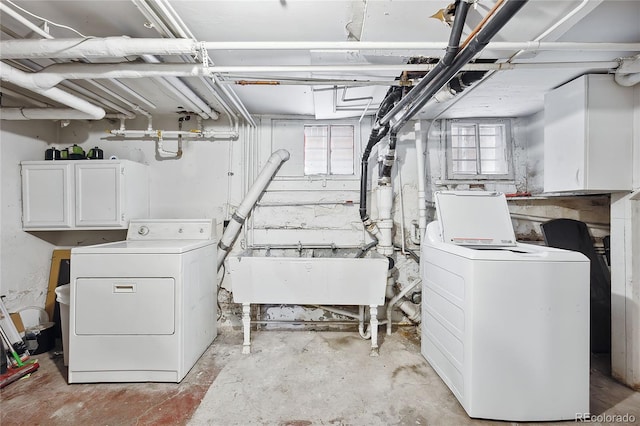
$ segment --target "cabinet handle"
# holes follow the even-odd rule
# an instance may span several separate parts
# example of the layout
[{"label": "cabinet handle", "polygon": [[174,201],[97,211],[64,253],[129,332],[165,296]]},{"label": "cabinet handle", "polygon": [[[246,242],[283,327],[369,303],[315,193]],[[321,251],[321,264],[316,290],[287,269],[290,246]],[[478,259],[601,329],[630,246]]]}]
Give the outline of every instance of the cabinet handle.
[{"label": "cabinet handle", "polygon": [[135,291],[135,285],[133,284],[115,284],[114,287],[114,293],[134,293]]}]

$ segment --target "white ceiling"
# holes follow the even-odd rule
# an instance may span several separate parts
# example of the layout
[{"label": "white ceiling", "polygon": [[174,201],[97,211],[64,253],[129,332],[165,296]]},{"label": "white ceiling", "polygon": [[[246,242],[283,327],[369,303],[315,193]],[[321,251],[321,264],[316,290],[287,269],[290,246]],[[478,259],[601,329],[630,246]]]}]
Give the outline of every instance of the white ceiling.
[{"label": "white ceiling", "polygon": [[[125,35],[134,38],[158,38],[164,35],[149,24],[140,9],[141,4],[172,7],[185,26],[198,41],[299,41],[444,42],[448,40],[450,27],[429,16],[447,5],[451,0],[404,1],[400,0],[316,1],[286,0],[240,1],[148,0],[66,1],[0,0],[3,6],[14,8],[14,4],[51,21],[71,27],[86,36],[100,37]],[[579,63],[589,61],[609,61],[639,53],[616,51],[592,52],[543,51],[521,53],[513,59],[513,63],[575,62],[575,66],[559,68],[552,66],[534,70],[520,69],[496,72],[484,81],[467,90],[454,101],[426,106],[418,117],[525,116],[540,110],[545,92],[588,71],[605,72],[601,67],[587,67]],[[532,40],[586,42],[640,42],[640,0],[531,0],[498,34],[493,41],[523,42]],[[358,70],[348,73],[318,72],[239,74],[225,76],[227,86],[235,91],[250,113],[314,115],[320,119],[373,113],[389,86],[377,85],[334,89],[330,81],[324,86],[303,84],[257,85],[229,84],[246,76],[263,80],[323,78],[340,80],[361,79],[390,81],[401,75],[399,71],[378,72]],[[410,56],[441,57],[442,51],[408,51],[234,50],[209,50],[213,64],[231,66],[404,64]],[[121,80],[157,106],[156,112],[174,112],[181,102],[154,79]],[[2,41],[17,38],[40,38],[4,12],[1,17]],[[469,14],[463,34],[463,40],[494,4],[496,0],[481,0]],[[185,79],[213,108],[219,109],[216,99],[198,79]],[[504,61],[518,52],[485,50],[479,57]],[[49,25],[49,32],[56,38],[77,38],[73,31]],[[41,26],[43,21],[20,12],[32,22]],[[118,88],[107,81],[100,81],[117,92]],[[47,59],[41,65],[52,64]]]}]

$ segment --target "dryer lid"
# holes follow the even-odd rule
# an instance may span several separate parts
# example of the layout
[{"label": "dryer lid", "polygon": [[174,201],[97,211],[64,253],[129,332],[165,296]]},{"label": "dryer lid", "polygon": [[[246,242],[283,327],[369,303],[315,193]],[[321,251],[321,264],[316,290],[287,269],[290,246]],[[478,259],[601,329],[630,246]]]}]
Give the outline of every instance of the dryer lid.
[{"label": "dryer lid", "polygon": [[516,240],[506,200],[504,193],[479,191],[441,191],[435,193],[435,202],[442,235],[443,242],[466,246],[510,247],[516,245]]}]

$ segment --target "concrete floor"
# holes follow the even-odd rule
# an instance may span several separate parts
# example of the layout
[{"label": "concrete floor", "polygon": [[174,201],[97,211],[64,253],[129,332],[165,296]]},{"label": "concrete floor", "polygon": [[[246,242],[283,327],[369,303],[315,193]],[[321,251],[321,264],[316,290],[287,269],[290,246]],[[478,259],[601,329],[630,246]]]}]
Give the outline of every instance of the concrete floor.
[{"label": "concrete floor", "polygon": [[[10,385],[0,392],[0,425],[81,425],[94,424],[117,425],[289,425],[436,425],[511,424],[470,419],[448,389],[419,353],[419,342],[412,328],[396,330],[391,337],[381,336],[382,343],[379,357],[369,357],[369,342],[359,338],[356,332],[262,331],[252,333],[253,354],[241,355],[242,336],[239,331],[224,330],[180,385],[167,383],[67,385],[65,369],[60,358],[52,360],[45,355],[38,355],[42,367],[29,378]],[[591,410],[593,414],[631,414],[640,422],[640,395],[608,378],[606,358],[593,358],[591,377]],[[548,422],[543,425],[569,424]]]}]

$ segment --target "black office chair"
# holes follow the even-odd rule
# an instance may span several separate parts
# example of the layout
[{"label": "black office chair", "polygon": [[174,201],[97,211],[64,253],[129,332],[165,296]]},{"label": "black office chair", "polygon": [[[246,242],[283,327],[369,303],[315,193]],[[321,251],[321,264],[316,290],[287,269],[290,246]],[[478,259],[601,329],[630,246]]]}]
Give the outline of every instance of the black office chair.
[{"label": "black office chair", "polygon": [[590,325],[591,351],[595,353],[610,353],[611,349],[611,283],[610,272],[601,256],[596,253],[587,225],[583,222],[571,219],[555,219],[540,225],[547,246],[580,252],[590,259]]}]

